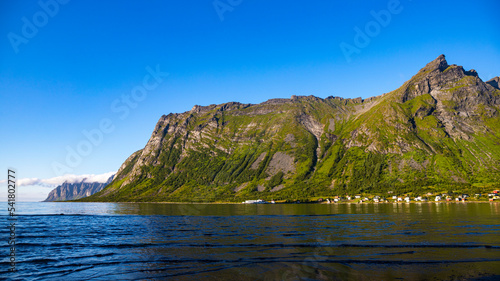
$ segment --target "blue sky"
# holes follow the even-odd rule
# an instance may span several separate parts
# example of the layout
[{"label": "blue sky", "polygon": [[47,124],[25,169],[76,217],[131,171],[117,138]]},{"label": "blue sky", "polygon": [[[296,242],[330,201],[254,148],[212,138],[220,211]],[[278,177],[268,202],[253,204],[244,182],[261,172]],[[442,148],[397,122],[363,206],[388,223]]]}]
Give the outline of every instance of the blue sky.
[{"label": "blue sky", "polygon": [[[6,176],[7,167],[17,168],[19,178],[51,179],[67,173],[75,175],[101,174],[117,170],[125,159],[133,152],[144,147],[158,119],[164,114],[188,111],[196,104],[204,105],[228,102],[259,103],[271,98],[288,98],[292,95],[313,95],[324,98],[331,95],[349,98],[374,96],[396,89],[427,63],[444,53],[449,63],[476,69],[484,81],[500,74],[500,2],[496,1],[340,1],[189,0],[177,1],[94,1],[58,0],[24,1],[0,1],[0,151],[0,168]],[[50,188],[27,184],[21,191],[25,200],[42,200]],[[369,41],[356,45],[356,28],[370,34]],[[342,42],[358,49],[347,57],[340,47]],[[67,159],[71,149],[76,151],[80,144],[80,159]],[[96,133],[92,142],[84,135],[83,130]],[[376,24],[374,14],[389,15]]]}]

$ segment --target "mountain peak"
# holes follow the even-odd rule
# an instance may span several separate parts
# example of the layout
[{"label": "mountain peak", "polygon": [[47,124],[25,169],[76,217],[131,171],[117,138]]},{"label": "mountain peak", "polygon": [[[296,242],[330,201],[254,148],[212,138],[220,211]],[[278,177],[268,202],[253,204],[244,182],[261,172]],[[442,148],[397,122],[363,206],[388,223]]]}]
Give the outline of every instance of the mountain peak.
[{"label": "mountain peak", "polygon": [[486,83],[492,86],[497,89],[500,89],[500,76],[496,76],[498,77],[495,77],[487,81]]},{"label": "mountain peak", "polygon": [[436,70],[443,71],[449,66],[445,58],[445,56],[446,55],[442,54],[439,56],[434,60],[428,63],[421,71],[432,71]]}]

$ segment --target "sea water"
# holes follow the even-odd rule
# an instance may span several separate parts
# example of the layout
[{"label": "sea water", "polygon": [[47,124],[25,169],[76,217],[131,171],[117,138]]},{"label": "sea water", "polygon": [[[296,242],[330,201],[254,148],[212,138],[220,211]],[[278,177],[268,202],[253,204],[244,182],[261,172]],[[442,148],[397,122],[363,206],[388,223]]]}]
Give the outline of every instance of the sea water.
[{"label": "sea water", "polygon": [[16,203],[16,257],[15,272],[10,272],[8,236],[9,238],[7,203],[3,203],[6,207],[0,210],[0,245],[3,250],[0,257],[0,279],[25,280],[128,280],[151,279],[188,280],[454,280],[500,280],[500,204],[494,203],[305,204],[164,204],[142,203]]}]

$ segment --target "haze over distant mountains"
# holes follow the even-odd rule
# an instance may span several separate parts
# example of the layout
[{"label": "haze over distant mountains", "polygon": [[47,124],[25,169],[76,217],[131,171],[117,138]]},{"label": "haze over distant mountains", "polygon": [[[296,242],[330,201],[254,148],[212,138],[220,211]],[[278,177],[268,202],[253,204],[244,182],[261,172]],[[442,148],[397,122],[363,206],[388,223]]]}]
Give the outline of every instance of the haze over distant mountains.
[{"label": "haze over distant mountains", "polygon": [[83,198],[94,194],[100,191],[110,183],[113,179],[114,175],[107,180],[107,181],[103,183],[97,182],[86,182],[85,179],[78,183],[71,183],[65,182],[61,185],[58,186],[49,193],[47,197],[43,202],[63,201],[72,200]]},{"label": "haze over distant mountains", "polygon": [[188,112],[165,115],[160,118],[146,146],[129,157],[120,168],[111,184],[100,192],[83,200],[90,201],[238,201],[246,199],[295,199],[358,193],[380,193],[392,190],[399,192],[420,192],[462,188],[488,188],[498,184],[500,179],[500,92],[497,77],[485,83],[479,77],[475,70],[467,70],[455,64],[449,65],[444,55],[440,55],[399,88],[391,92],[366,99],[346,99],[338,97],[319,98],[312,96],[294,96],[290,99],[272,99],[257,105],[232,102],[219,105],[195,106]]}]

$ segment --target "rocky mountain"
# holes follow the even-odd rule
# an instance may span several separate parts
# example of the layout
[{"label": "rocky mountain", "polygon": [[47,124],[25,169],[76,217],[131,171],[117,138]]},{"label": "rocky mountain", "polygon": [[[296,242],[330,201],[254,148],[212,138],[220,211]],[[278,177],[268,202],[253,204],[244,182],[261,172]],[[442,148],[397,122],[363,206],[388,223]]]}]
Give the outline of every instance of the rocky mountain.
[{"label": "rocky mountain", "polygon": [[120,168],[114,180],[107,188],[84,200],[93,201],[241,201],[247,199],[296,199],[360,193],[407,192],[422,192],[455,189],[485,189],[498,184],[500,179],[500,91],[498,87],[498,77],[485,83],[478,76],[475,70],[466,70],[460,66],[448,64],[443,54],[422,69],[399,88],[391,92],[367,99],[347,99],[336,97],[293,96],[289,99],[272,99],[260,104],[244,104],[233,102],[219,105],[195,106],[190,111],[161,117],[145,147],[131,155]]},{"label": "rocky mountain", "polygon": [[492,86],[497,89],[500,89],[499,87],[500,81],[500,77],[497,77],[493,78],[486,82],[488,84]]},{"label": "rocky mountain", "polygon": [[71,183],[65,182],[61,185],[58,186],[49,193],[47,198],[43,202],[65,201],[78,199],[90,196],[100,191],[110,183],[112,182],[114,176],[111,176],[105,183],[93,182],[86,182],[83,180],[78,183]]}]

